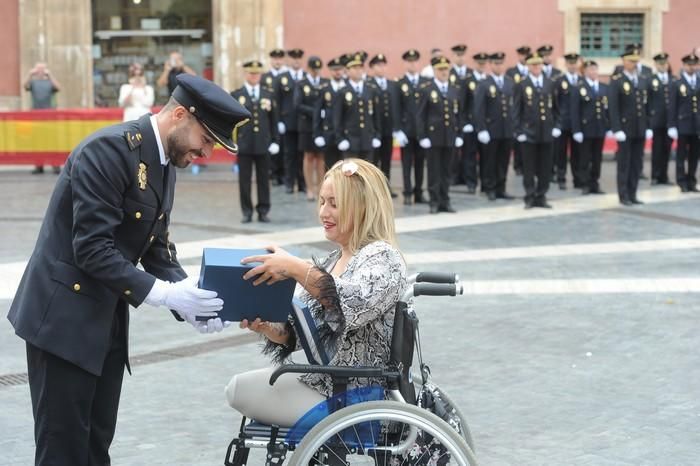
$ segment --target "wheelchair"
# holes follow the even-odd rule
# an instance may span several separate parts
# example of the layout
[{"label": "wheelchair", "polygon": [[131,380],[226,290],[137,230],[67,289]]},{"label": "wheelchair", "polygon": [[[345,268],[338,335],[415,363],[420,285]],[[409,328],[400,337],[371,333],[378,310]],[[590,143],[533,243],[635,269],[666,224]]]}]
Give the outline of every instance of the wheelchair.
[{"label": "wheelchair", "polygon": [[[273,385],[283,373],[321,373],[330,375],[333,383],[333,396],[327,400],[327,411],[322,418],[289,428],[262,424],[243,416],[238,435],[229,443],[224,462],[225,466],[244,466],[248,464],[251,449],[265,449],[265,466],[282,465],[290,454],[288,466],[305,466],[312,465],[341,466],[370,465],[374,466],[419,465],[431,466],[446,465],[477,466],[473,441],[465,418],[449,396],[432,381],[429,367],[422,359],[418,318],[407,306],[410,299],[421,296],[455,296],[463,293],[457,274],[424,272],[409,277],[407,290],[397,304],[390,350],[390,363],[385,367],[358,367],[288,364],[278,367],[271,376],[269,383]],[[377,377],[386,381],[386,387],[363,387],[346,391],[349,378]],[[414,356],[417,356],[420,374],[413,375]]]}]

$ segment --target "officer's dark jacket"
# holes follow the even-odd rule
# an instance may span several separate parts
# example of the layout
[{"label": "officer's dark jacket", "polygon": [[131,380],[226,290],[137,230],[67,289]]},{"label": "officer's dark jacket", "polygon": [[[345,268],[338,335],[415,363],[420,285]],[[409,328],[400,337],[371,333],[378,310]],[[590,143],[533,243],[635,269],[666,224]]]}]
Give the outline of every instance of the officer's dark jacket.
[{"label": "officer's dark jacket", "polygon": [[[559,74],[554,81],[555,87],[555,97],[557,106],[559,110],[562,130],[571,130],[572,128],[570,109],[572,98],[575,97],[575,85],[572,85],[569,81],[566,74]],[[579,74],[577,77],[577,84],[581,82],[583,78]]]},{"label": "officer's dark jacket", "polygon": [[560,70],[559,69],[552,66],[551,71],[549,75],[548,76],[545,69],[543,65],[542,72],[542,74],[546,77],[552,80],[554,80],[560,77],[564,73]]},{"label": "officer's dark jacket", "polygon": [[343,87],[339,87],[337,92],[333,90],[331,81],[327,81],[320,86],[321,90],[321,98],[317,100],[316,105],[317,106],[314,112],[313,130],[312,137],[315,138],[319,136],[324,137],[326,144],[326,149],[340,142],[335,140],[335,134],[333,122],[333,105],[336,100],[336,95],[341,92],[347,89],[343,81]]},{"label": "officer's dark jacket", "polygon": [[517,84],[521,81],[527,77],[527,73],[524,74],[520,72],[520,70],[517,65],[507,69],[505,74],[511,78],[515,84]]},{"label": "officer's dark jacket", "polygon": [[667,128],[668,118],[668,108],[670,104],[670,94],[673,78],[670,73],[667,73],[668,79],[665,85],[656,74],[651,76],[648,98],[649,100],[648,104],[650,123],[650,128],[663,129]]},{"label": "officer's dark jacket", "polygon": [[598,92],[596,93],[593,87],[589,85],[585,78],[578,82],[576,87],[572,89],[571,111],[572,133],[581,132],[585,138],[604,138],[606,133],[609,128],[608,105],[608,85],[598,82]]},{"label": "officer's dark jacket", "polygon": [[698,101],[700,98],[700,76],[696,76],[696,87],[694,91],[682,73],[680,78],[672,83],[671,88],[668,115],[668,126],[677,128],[679,134],[685,135],[700,134],[700,116],[698,113]]},{"label": "officer's dark jacket", "polygon": [[[18,335],[33,345],[64,359],[95,375],[100,375],[105,357],[109,349],[113,316],[118,304],[139,306],[152,288],[156,277],[170,281],[178,281],[187,276],[176,259],[175,246],[169,242],[168,229],[175,185],[175,170],[170,166],[165,184],[156,139],[147,115],[138,120],[107,127],[86,138],[72,151],[58,179],[40,230],[38,239],[11,306],[8,317]],[[140,261],[145,272],[136,267]]]},{"label": "officer's dark jacket", "polygon": [[298,132],[313,133],[313,127],[315,112],[318,106],[318,102],[322,97],[322,90],[329,81],[327,78],[319,78],[319,82],[318,86],[314,86],[308,78],[299,81],[296,87],[294,97],[294,104],[297,110],[297,128]]},{"label": "officer's dark jacket", "polygon": [[335,136],[337,142],[347,139],[350,144],[349,153],[372,151],[372,138],[381,138],[381,123],[377,108],[379,98],[374,88],[364,82],[362,88],[362,93],[358,95],[348,81],[343,89],[337,93],[333,107],[333,117]]},{"label": "officer's dark jacket", "polygon": [[611,76],[608,92],[610,127],[612,132],[623,131],[628,139],[633,138],[644,138],[646,129],[649,129],[648,112],[648,82],[642,75],[637,78],[638,84],[636,88],[631,80],[624,73]]},{"label": "officer's dark jacket", "polygon": [[290,72],[287,71],[278,75],[276,85],[277,99],[279,106],[280,119],[285,125],[287,131],[297,131],[297,109],[294,103],[294,96],[296,85],[298,84],[292,77]]},{"label": "officer's dark jacket", "polygon": [[455,147],[455,138],[461,134],[460,130],[463,125],[460,103],[461,88],[456,84],[449,84],[446,96],[443,96],[436,82],[432,80],[422,85],[419,90],[420,95],[416,112],[416,127],[417,139],[429,138],[433,147]]},{"label": "officer's dark jacket", "polygon": [[528,76],[515,86],[513,98],[514,133],[516,137],[524,134],[527,138],[527,142],[532,143],[553,142],[552,128],[561,128],[560,116],[555,95],[555,83],[542,75],[542,88],[538,89],[533,82],[532,77]]},{"label": "officer's dark jacket", "polygon": [[476,89],[479,81],[477,79],[473,74],[468,73],[465,79],[456,78],[460,85],[461,94],[460,97],[460,107],[462,115],[462,120],[465,125],[470,124],[474,125],[474,105]]},{"label": "officer's dark jacket", "polygon": [[416,138],[416,111],[420,95],[419,88],[430,80],[422,76],[418,78],[418,84],[414,87],[406,75],[402,76],[404,77],[397,79],[397,94],[394,103],[395,107],[394,112],[394,131],[402,130],[408,138]]},{"label": "officer's dark jacket", "polygon": [[502,89],[499,89],[493,76],[488,76],[479,82],[474,97],[473,124],[477,133],[484,130],[488,131],[491,139],[511,139],[513,135],[513,94],[515,85],[512,79],[504,75]]},{"label": "officer's dark jacket", "polygon": [[383,91],[374,78],[367,80],[367,84],[374,88],[378,98],[377,107],[377,112],[380,120],[381,132],[382,136],[391,136],[394,125],[394,103],[397,97],[398,89],[397,83],[387,78],[386,80],[386,89]]},{"label": "officer's dark jacket", "polygon": [[230,94],[253,115],[249,122],[236,129],[236,140],[240,154],[251,155],[267,154],[270,143],[275,142],[279,143],[279,136],[277,127],[278,115],[278,108],[273,94],[268,88],[260,86],[259,90],[260,94],[258,99],[254,101],[244,85]]}]

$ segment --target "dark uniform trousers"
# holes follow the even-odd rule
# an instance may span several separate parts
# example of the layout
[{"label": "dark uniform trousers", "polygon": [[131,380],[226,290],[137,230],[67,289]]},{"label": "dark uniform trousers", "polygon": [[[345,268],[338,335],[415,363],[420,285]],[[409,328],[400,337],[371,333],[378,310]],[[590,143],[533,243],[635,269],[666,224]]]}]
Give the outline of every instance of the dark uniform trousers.
[{"label": "dark uniform trousers", "polygon": [[28,373],[35,426],[35,438],[36,444],[35,465],[85,466],[110,465],[109,449],[115,432],[124,369],[127,359],[128,305],[120,299],[113,319],[108,352],[105,357],[101,375],[97,376],[49,352],[40,349],[30,343],[26,343]]},{"label": "dark uniform trousers", "polygon": [[[409,137],[406,145],[401,150],[401,155],[404,191],[403,194],[406,197],[414,196],[416,201],[422,197],[422,190],[424,174],[425,156],[425,150],[421,148],[416,138]],[[414,184],[412,181],[411,172],[414,171]]]},{"label": "dark uniform trousers", "polygon": [[372,161],[376,166],[380,168],[388,180],[390,180],[391,162],[393,146],[393,138],[391,134],[385,135],[380,138],[381,142],[381,147],[373,150]]},{"label": "dark uniform trousers", "polygon": [[239,175],[239,186],[240,200],[243,216],[251,216],[253,212],[253,207],[251,193],[251,184],[253,167],[255,169],[257,197],[258,204],[254,208],[260,216],[269,213],[270,207],[269,171],[270,165],[270,157],[267,153],[263,154],[244,154],[238,153]]},{"label": "dark uniform trousers", "polygon": [[599,181],[601,172],[602,152],[605,138],[596,138],[584,137],[583,143],[577,144],[579,151],[579,164],[578,162],[579,172],[578,179],[582,188],[588,188],[594,192],[600,190]]},{"label": "dark uniform trousers", "polygon": [[523,155],[523,184],[525,191],[525,202],[532,202],[544,200],[546,194],[549,188],[551,174],[553,142],[525,142],[521,144]]},{"label": "dark uniform trousers", "polygon": [[646,139],[643,137],[629,138],[624,142],[618,142],[617,169],[617,183],[619,199],[622,201],[628,200],[629,201],[636,200],[636,196],[639,178],[642,169],[644,148]]},{"label": "dark uniform trousers", "polygon": [[[455,177],[455,183],[459,185],[462,180],[467,187],[476,188],[479,182],[479,177],[483,169],[479,161],[478,155],[478,140],[474,131],[470,133],[461,133],[465,144],[460,148],[455,148],[455,162],[453,170],[453,177]],[[482,183],[482,191],[483,189],[483,181]]]},{"label": "dark uniform trousers", "polygon": [[451,163],[454,151],[454,147],[433,147],[427,150],[428,178],[428,186],[430,198],[430,205],[443,209],[448,207],[449,203],[449,194]]},{"label": "dark uniform trousers", "polygon": [[556,139],[553,146],[556,153],[554,161],[556,169],[556,179],[558,183],[566,183],[567,161],[568,158],[570,168],[572,175],[574,187],[584,187],[578,175],[580,173],[579,162],[580,156],[579,145],[573,139],[573,134],[571,130],[566,129],[562,129],[562,133],[560,137]]},{"label": "dark uniform trousers", "polygon": [[687,134],[679,134],[676,155],[676,180],[678,185],[683,188],[689,189],[693,189],[697,187],[696,173],[700,154],[700,140],[696,134],[689,135]]},{"label": "dark uniform trousers", "polygon": [[296,183],[299,191],[305,191],[305,182],[303,177],[302,162],[303,155],[299,150],[299,132],[287,129],[283,137],[284,159],[285,184],[288,189],[293,189]]},{"label": "dark uniform trousers", "polygon": [[324,149],[324,161],[327,169],[330,169],[332,166],[343,158],[343,154],[337,148],[337,144],[328,144]]},{"label": "dark uniform trousers", "polygon": [[485,192],[493,192],[499,195],[505,194],[506,190],[506,182],[512,143],[511,138],[499,138],[497,139],[492,139],[488,144],[482,145],[483,162],[482,183],[482,187]]},{"label": "dark uniform trousers", "polygon": [[660,183],[668,183],[668,167],[671,149],[673,140],[667,134],[668,129],[664,127],[662,128],[654,128],[653,131],[651,166],[652,164],[651,173],[652,180],[655,180]]}]

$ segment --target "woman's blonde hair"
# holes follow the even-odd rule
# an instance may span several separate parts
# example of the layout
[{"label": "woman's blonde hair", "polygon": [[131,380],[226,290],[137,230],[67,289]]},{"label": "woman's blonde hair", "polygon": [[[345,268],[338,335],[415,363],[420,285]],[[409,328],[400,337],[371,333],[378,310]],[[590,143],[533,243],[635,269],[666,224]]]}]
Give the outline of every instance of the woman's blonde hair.
[{"label": "woman's blonde hair", "polygon": [[398,249],[395,228],[393,205],[386,177],[376,166],[364,160],[352,158],[338,162],[325,173],[324,180],[330,179],[334,185],[336,205],[339,215],[339,225],[341,233],[350,231],[349,247],[353,254],[366,245],[375,241],[384,241]]}]

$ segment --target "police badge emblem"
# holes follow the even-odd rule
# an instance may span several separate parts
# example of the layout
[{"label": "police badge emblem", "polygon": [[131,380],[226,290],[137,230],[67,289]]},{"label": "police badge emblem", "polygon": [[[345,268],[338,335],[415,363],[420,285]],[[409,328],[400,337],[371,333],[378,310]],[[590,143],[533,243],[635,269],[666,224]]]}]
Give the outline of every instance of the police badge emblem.
[{"label": "police badge emblem", "polygon": [[582,97],[586,97],[587,93],[587,90],[586,89],[582,87],[580,90],[580,94]]},{"label": "police badge emblem", "polygon": [[281,77],[281,83],[283,86],[287,86],[288,82],[288,78],[286,76],[282,76],[284,77]]},{"label": "police badge emblem", "polygon": [[324,97],[327,102],[331,102],[332,98],[332,96],[331,92],[327,92],[329,91],[325,92]]},{"label": "police badge emblem", "polygon": [[140,164],[139,162],[139,169],[137,177],[138,184],[141,191],[146,190],[147,182],[147,167],[145,163],[141,162]]},{"label": "police badge emblem", "polygon": [[679,88],[681,95],[685,97],[687,94],[687,88],[685,84],[681,84]]},{"label": "police badge emblem", "polygon": [[431,99],[436,100],[438,99],[438,95],[437,91],[433,90],[432,90],[430,95],[431,97]]},{"label": "police badge emblem", "polygon": [[514,80],[516,84],[520,82],[521,81],[521,77],[519,73],[518,75],[517,72],[514,76]]},{"label": "police badge emblem", "polygon": [[623,90],[625,93],[629,93],[631,89],[631,87],[629,83],[628,82],[624,82],[623,85]]},{"label": "police badge emblem", "polygon": [[352,102],[353,98],[352,92],[349,91],[345,93],[345,100],[348,102]]},{"label": "police badge emblem", "polygon": [[307,85],[306,84],[303,88],[303,91],[305,95],[309,95],[310,94],[310,90],[311,90],[309,86]]},{"label": "police badge emblem", "polygon": [[246,100],[245,96],[241,95],[238,100],[241,105],[245,105],[246,101]]},{"label": "police badge emblem", "polygon": [[525,89],[525,92],[528,98],[530,98],[532,97],[533,91],[531,87],[529,86],[528,85]]},{"label": "police badge emblem", "polygon": [[469,85],[469,89],[472,91],[474,91],[476,88],[476,82],[474,81],[470,81]]},{"label": "police badge emblem", "polygon": [[409,89],[409,87],[407,83],[403,83],[401,87],[402,92],[407,93],[408,93]]},{"label": "police badge emblem", "polygon": [[489,91],[491,95],[491,97],[495,97],[496,95],[496,87],[495,85],[491,85],[489,88]]},{"label": "police badge emblem", "polygon": [[566,79],[562,79],[562,81],[561,86],[563,90],[567,90],[569,86],[569,84],[567,80]]}]

